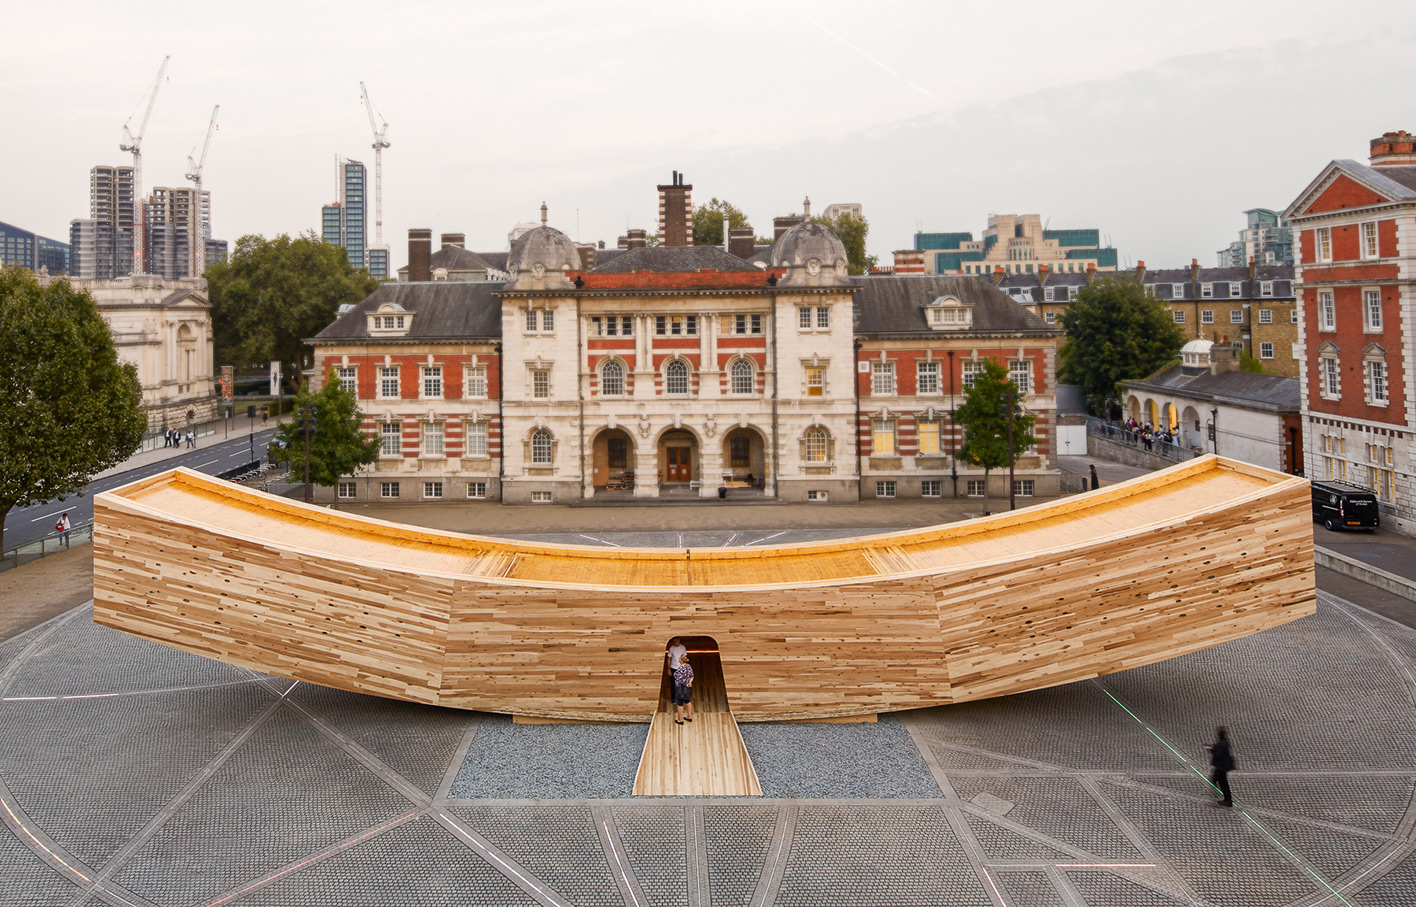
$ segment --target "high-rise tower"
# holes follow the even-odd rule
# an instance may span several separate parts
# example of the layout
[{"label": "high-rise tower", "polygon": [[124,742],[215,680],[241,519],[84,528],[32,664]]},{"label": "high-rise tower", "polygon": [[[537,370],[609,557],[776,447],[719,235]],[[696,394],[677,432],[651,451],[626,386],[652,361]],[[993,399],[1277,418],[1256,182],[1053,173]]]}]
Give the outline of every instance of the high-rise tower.
[{"label": "high-rise tower", "polygon": [[[341,159],[337,165],[337,200],[322,209],[322,237],[325,242],[345,248],[353,268],[369,268],[366,226],[367,221],[366,168],[361,162]],[[382,278],[387,276],[387,261],[385,256],[383,263],[384,273],[372,275]]]},{"label": "high-rise tower", "polygon": [[90,170],[90,217],[71,222],[70,240],[71,250],[71,275],[87,279],[111,279],[132,274],[134,242],[134,172],[132,167],[98,165]]}]

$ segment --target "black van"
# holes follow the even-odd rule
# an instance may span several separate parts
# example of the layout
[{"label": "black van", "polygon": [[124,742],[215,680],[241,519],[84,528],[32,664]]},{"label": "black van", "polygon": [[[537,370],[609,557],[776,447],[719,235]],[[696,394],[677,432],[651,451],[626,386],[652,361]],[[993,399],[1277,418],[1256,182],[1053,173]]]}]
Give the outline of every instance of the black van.
[{"label": "black van", "polygon": [[1312,481],[1311,486],[1313,519],[1322,522],[1326,529],[1335,530],[1340,528],[1374,530],[1380,527],[1380,517],[1377,498],[1371,490],[1348,483],[1335,481]]}]

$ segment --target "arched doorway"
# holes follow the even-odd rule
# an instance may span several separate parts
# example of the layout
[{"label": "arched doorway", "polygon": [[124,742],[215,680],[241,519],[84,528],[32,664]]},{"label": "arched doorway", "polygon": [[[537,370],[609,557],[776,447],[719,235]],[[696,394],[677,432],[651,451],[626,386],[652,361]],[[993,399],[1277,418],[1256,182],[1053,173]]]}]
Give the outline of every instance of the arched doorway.
[{"label": "arched doorway", "polygon": [[661,486],[687,486],[698,477],[697,454],[698,442],[693,433],[682,429],[675,429],[664,433],[659,440],[659,471],[658,480]]},{"label": "arched doorway", "polygon": [[1172,432],[1176,432],[1179,427],[1179,416],[1177,408],[1174,403],[1167,403],[1165,406],[1165,423],[1164,427]]},{"label": "arched doorway", "polygon": [[1141,405],[1138,397],[1132,396],[1129,401],[1128,415],[1130,419],[1138,423],[1142,421]]},{"label": "arched doorway", "polygon": [[754,428],[738,427],[726,433],[723,440],[723,481],[730,487],[764,487],[767,473],[766,446],[763,436]]},{"label": "arched doorway", "polygon": [[1146,400],[1146,423],[1153,429],[1157,429],[1161,428],[1160,409],[1158,402],[1153,399]]},{"label": "arched doorway", "polygon": [[596,491],[615,491],[632,490],[635,482],[636,454],[632,436],[625,429],[611,428],[599,432],[592,441],[592,483]]},{"label": "arched doorway", "polygon": [[1182,437],[1182,445],[1188,449],[1202,448],[1202,429],[1198,413],[1193,407],[1187,406],[1181,415]]}]

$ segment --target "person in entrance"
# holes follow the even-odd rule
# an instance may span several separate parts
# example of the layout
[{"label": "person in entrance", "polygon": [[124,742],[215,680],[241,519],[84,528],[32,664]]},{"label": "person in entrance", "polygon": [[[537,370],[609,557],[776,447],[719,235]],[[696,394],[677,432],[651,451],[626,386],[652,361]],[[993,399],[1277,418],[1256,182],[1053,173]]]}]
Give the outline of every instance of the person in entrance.
[{"label": "person in entrance", "polygon": [[683,724],[685,720],[692,722],[692,708],[691,695],[694,676],[689,660],[686,647],[678,636],[670,640],[668,653],[670,674],[672,679],[676,724]]}]

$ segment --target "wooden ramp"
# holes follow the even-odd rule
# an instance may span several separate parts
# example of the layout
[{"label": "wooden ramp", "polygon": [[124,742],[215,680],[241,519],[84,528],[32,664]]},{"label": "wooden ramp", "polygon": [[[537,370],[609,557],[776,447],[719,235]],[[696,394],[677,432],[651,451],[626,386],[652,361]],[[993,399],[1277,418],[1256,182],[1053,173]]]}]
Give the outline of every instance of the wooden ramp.
[{"label": "wooden ramp", "polygon": [[728,704],[719,654],[716,647],[705,649],[690,646],[689,661],[695,672],[693,703],[695,721],[675,724],[671,691],[666,668],[658,708],[653,717],[633,789],[634,796],[761,796],[762,792],[746,746]]}]

